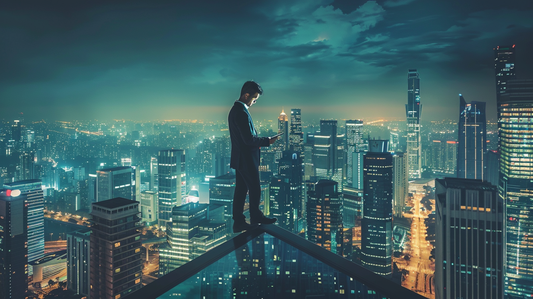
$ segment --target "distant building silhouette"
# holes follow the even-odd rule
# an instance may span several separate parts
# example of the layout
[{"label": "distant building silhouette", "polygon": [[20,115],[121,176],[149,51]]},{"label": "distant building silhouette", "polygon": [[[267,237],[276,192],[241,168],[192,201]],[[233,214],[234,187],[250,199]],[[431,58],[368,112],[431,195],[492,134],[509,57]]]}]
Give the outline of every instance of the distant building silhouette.
[{"label": "distant building silhouette", "polygon": [[346,186],[359,188],[355,186],[358,185],[357,178],[355,176],[354,165],[357,166],[357,161],[354,161],[354,153],[362,151],[364,142],[363,137],[363,120],[346,120],[345,127],[346,132],[345,133],[346,142],[345,146],[346,178]]},{"label": "distant building silhouette", "polygon": [[340,192],[342,191],[343,179],[344,155],[344,135],[339,135],[338,133],[337,120],[320,120],[320,132],[317,132],[313,137],[313,157],[312,162],[314,166],[316,176],[324,179],[336,181]]},{"label": "distant building silhouette", "polygon": [[304,139],[303,136],[301,116],[301,109],[294,108],[296,109],[291,109],[290,122],[289,148],[289,149],[300,153],[303,158],[304,151],[303,144]]},{"label": "distant building silhouette", "polygon": [[284,111],[283,109],[278,118],[278,132],[284,134],[279,137],[277,144],[281,149],[281,151],[284,151],[288,149],[289,145],[289,126],[288,117]]},{"label": "distant building silhouette", "polygon": [[507,88],[507,81],[516,79],[515,62],[515,45],[510,46],[499,46],[494,49],[495,76],[496,82],[496,91],[497,99],[499,99],[500,95],[506,92]]},{"label": "distant building silhouette", "polygon": [[408,180],[408,163],[407,161],[408,157],[406,153],[397,152],[393,154],[393,203],[394,215],[397,217],[403,217],[402,214],[405,207],[409,189]]},{"label": "distant building silhouette", "polygon": [[111,198],[120,197],[128,199],[132,199],[132,192],[133,188],[132,183],[132,167],[128,166],[122,166],[116,167],[103,169],[97,171],[97,196],[96,200],[99,202],[111,199]]}]

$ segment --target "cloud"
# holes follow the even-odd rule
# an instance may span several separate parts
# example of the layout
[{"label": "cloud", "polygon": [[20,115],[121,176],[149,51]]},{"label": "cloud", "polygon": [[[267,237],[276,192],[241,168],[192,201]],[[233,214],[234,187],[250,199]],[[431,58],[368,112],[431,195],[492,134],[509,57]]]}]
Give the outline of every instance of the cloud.
[{"label": "cloud", "polygon": [[395,7],[407,5],[415,1],[416,0],[386,0],[383,5],[386,7]]}]

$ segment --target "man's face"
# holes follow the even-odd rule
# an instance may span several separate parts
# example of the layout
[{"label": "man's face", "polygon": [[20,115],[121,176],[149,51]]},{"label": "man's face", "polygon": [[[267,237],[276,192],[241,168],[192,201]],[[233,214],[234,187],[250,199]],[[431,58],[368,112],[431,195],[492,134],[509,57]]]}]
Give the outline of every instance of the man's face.
[{"label": "man's face", "polygon": [[260,93],[256,93],[252,95],[248,94],[247,101],[246,105],[247,104],[250,108],[253,104],[255,104],[260,95],[258,94]]}]

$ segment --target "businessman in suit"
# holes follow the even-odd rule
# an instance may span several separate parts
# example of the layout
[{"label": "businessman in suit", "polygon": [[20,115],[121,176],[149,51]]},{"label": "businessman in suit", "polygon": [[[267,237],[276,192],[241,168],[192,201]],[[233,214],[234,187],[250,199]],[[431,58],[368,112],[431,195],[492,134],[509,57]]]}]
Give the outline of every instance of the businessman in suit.
[{"label": "businessman in suit", "polygon": [[[260,163],[260,147],[267,147],[274,143],[278,137],[258,137],[250,114],[248,110],[253,105],[254,105],[263,91],[260,85],[252,81],[246,81],[242,87],[240,98],[235,102],[228,115],[228,122],[231,141],[231,156],[230,167],[236,170],[236,186],[233,201],[233,218],[234,222],[233,229],[235,233],[250,229],[254,225],[261,224],[270,224],[276,222],[277,218],[268,218],[260,211],[259,207],[261,195],[260,180],[258,167]],[[243,213],[246,195],[249,192],[249,202],[250,222],[252,225],[248,224]]]}]

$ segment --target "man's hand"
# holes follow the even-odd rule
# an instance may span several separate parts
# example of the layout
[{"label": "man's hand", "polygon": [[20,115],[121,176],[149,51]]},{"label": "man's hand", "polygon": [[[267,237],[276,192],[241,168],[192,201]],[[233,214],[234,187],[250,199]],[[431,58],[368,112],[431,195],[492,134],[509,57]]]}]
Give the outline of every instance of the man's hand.
[{"label": "man's hand", "polygon": [[275,136],[277,137],[269,137],[269,143],[270,145],[274,143],[279,137],[280,136]]}]

